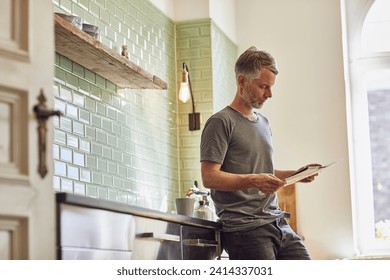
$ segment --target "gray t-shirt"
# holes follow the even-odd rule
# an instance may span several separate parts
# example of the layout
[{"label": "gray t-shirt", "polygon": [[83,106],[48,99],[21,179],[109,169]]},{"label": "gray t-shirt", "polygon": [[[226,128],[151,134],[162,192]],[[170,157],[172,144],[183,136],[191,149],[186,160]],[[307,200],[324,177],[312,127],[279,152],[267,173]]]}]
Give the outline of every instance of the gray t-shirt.
[{"label": "gray t-shirt", "polygon": [[[225,172],[240,174],[274,173],[272,139],[270,128],[268,121],[265,117],[256,112],[257,121],[250,121],[241,114],[230,107],[226,107],[208,119],[202,132],[200,160],[216,162],[221,164],[221,170]],[[222,223],[224,231],[234,231],[251,229],[261,225],[269,223],[285,214],[279,208],[276,194],[267,195],[258,193],[260,192],[256,187],[243,190],[237,191],[229,191],[211,190],[211,196],[215,205],[217,215]]]}]

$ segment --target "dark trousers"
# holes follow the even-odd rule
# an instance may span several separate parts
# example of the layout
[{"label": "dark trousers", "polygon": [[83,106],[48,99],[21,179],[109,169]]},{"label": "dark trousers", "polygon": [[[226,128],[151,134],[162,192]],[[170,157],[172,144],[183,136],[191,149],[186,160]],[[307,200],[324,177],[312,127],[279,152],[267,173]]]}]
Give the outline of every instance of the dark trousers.
[{"label": "dark trousers", "polygon": [[269,224],[263,225],[251,230],[234,232],[222,232],[222,243],[231,260],[310,260],[311,258],[306,248],[297,234],[293,231],[283,217]]}]

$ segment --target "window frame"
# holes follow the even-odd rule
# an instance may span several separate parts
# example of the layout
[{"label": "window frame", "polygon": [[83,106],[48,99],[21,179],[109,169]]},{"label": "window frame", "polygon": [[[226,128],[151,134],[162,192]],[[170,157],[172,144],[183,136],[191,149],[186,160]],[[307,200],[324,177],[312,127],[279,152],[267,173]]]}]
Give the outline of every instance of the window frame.
[{"label": "window frame", "polygon": [[369,71],[385,69],[390,69],[390,52],[367,53],[363,53],[361,43],[361,36],[365,19],[369,11],[375,0],[342,0],[342,5],[344,17],[343,21],[345,64],[347,76],[346,75],[347,96],[349,153],[351,165],[351,180],[353,215],[353,225],[355,250],[358,256],[367,256],[390,255],[390,240],[379,240],[375,238],[373,189],[366,186],[372,186],[372,173],[370,143],[369,120],[367,93],[367,86],[365,82],[365,74]]}]

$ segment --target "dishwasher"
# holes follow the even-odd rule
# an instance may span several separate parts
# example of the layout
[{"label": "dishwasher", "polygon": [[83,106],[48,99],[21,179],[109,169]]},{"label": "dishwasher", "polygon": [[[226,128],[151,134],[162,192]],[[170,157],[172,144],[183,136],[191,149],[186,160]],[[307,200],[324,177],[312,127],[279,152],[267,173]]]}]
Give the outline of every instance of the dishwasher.
[{"label": "dishwasher", "polygon": [[57,232],[57,258],[69,260],[83,259],[92,260],[109,260],[107,259],[120,260],[131,259],[135,231],[133,216],[121,213],[66,204],[59,204],[57,221],[59,229]]}]

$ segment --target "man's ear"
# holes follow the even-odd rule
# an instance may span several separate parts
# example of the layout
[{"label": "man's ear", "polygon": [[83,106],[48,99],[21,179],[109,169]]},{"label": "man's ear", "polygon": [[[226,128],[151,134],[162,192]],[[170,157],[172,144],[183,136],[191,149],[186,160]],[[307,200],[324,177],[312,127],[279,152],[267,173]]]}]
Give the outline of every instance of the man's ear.
[{"label": "man's ear", "polygon": [[245,87],[245,82],[246,84],[247,79],[244,75],[240,74],[237,79],[238,85],[241,87]]}]

